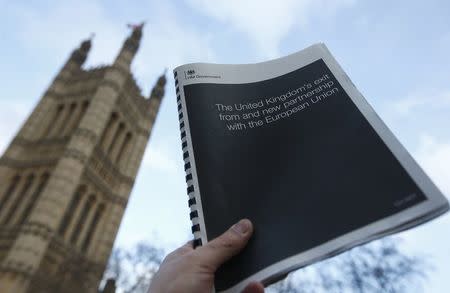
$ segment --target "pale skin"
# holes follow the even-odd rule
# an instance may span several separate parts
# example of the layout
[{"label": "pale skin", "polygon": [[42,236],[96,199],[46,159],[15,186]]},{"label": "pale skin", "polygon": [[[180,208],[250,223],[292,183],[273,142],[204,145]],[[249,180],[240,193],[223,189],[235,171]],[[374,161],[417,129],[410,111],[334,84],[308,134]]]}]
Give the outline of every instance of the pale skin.
[{"label": "pale skin", "polygon": [[[200,247],[193,249],[192,242],[190,242],[172,252],[165,258],[156,274],[154,276],[149,289],[149,293],[211,293],[213,288],[215,271],[225,262],[237,254],[245,247],[253,232],[253,225],[249,220],[243,219],[234,225],[222,235]],[[258,282],[253,282],[248,284],[242,293],[264,293],[264,286]]]}]

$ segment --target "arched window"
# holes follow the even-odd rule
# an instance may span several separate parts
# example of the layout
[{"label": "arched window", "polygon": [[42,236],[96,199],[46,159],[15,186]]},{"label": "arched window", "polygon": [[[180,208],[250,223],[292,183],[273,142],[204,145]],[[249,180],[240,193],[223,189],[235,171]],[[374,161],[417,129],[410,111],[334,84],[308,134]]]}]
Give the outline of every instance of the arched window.
[{"label": "arched window", "polygon": [[38,198],[47,182],[49,177],[49,173],[44,173],[41,177],[38,187],[35,189],[30,198],[20,219],[19,224],[23,224],[28,217],[29,217],[30,213],[35,205]]},{"label": "arched window", "polygon": [[17,175],[12,178],[11,182],[6,191],[3,195],[0,201],[0,213],[4,208],[5,206],[16,190],[21,177],[18,175]]},{"label": "arched window", "polygon": [[75,129],[77,128],[80,123],[82,118],[86,112],[89,105],[89,101],[85,101],[80,105],[76,107],[80,107],[82,108],[77,108],[74,114],[72,115],[75,115],[71,118],[70,123],[66,132],[68,135],[72,134]]},{"label": "arched window", "polygon": [[69,108],[64,111],[61,117],[62,117],[56,124],[57,129],[54,134],[56,136],[60,136],[64,135],[64,131],[65,131],[67,125],[70,124],[70,121],[74,114],[76,109],[76,105],[75,103],[71,103]]},{"label": "arched window", "polygon": [[87,217],[89,213],[89,212],[94,204],[95,200],[95,196],[94,195],[90,195],[89,199],[87,200],[79,217],[76,225],[74,231],[73,229],[72,234],[70,238],[70,243],[71,241],[74,245],[76,243]]},{"label": "arched window", "polygon": [[84,116],[89,106],[89,101],[84,101],[82,105],[81,113],[80,114],[77,118],[76,122],[72,129],[72,131],[80,124],[81,120]]},{"label": "arched window", "polygon": [[66,211],[58,230],[58,234],[61,236],[65,236],[68,227],[80,202],[82,197],[86,190],[86,188],[84,185],[79,187],[71,201]]},{"label": "arched window", "polygon": [[73,102],[70,106],[68,113],[66,113],[63,123],[62,123],[59,131],[57,132],[62,136],[66,136],[70,134],[74,125],[76,122],[78,118],[78,116],[81,110],[77,104]]},{"label": "arched window", "polygon": [[49,121],[46,129],[44,133],[44,137],[48,137],[51,136],[56,126],[61,119],[63,114],[64,106],[65,105],[61,104],[59,105],[58,105],[55,113],[52,120]]},{"label": "arched window", "polygon": [[34,174],[30,174],[27,178],[25,184],[19,194],[17,198],[13,199],[14,201],[11,206],[5,219],[4,218],[4,223],[6,224],[10,223],[10,222],[15,214],[19,206],[23,201],[31,186],[34,180]]},{"label": "arched window", "polygon": [[107,154],[111,154],[112,150],[116,148],[118,143],[120,143],[119,140],[119,139],[124,131],[125,129],[125,125],[124,123],[120,123],[118,129],[117,127],[117,131],[115,133],[111,143],[110,143],[109,147],[106,152]]},{"label": "arched window", "polygon": [[114,112],[115,113],[112,113],[111,117],[103,133],[101,140],[100,139],[102,149],[105,151],[109,149],[111,143],[112,137],[114,133],[116,124],[118,119],[118,114]]},{"label": "arched window", "polygon": [[85,238],[82,245],[82,251],[87,251],[87,250],[89,246],[93,235],[100,221],[105,207],[104,204],[99,204],[95,212],[94,216],[90,224]]},{"label": "arched window", "polygon": [[117,157],[116,162],[119,163],[120,163],[121,160],[123,155],[128,151],[128,148],[131,142],[132,136],[131,132],[127,132],[127,133],[124,139],[118,154]]}]

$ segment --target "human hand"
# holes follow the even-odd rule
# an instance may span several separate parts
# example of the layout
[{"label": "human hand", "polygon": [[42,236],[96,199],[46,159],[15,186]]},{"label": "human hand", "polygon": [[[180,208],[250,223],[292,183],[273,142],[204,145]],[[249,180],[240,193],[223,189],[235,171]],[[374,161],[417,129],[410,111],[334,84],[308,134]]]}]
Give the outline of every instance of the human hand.
[{"label": "human hand", "polygon": [[[220,266],[232,257],[237,254],[245,247],[253,232],[253,228],[252,224],[249,220],[245,219],[235,224],[227,231],[217,238],[194,250],[191,241],[171,253],[165,258],[150,284],[149,293],[204,293],[208,293],[212,292],[214,281],[214,273]],[[244,289],[243,293],[264,293],[264,288],[261,283],[253,282]]]}]

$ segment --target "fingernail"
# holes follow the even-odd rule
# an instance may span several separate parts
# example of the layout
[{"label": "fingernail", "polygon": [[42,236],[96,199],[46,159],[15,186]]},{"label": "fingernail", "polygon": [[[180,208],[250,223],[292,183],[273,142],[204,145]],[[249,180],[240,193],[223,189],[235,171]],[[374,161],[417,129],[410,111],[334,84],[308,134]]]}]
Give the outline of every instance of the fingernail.
[{"label": "fingernail", "polygon": [[232,230],[233,229],[237,232],[241,234],[245,234],[250,230],[251,224],[249,220],[245,219],[241,220],[239,222],[232,226]]}]

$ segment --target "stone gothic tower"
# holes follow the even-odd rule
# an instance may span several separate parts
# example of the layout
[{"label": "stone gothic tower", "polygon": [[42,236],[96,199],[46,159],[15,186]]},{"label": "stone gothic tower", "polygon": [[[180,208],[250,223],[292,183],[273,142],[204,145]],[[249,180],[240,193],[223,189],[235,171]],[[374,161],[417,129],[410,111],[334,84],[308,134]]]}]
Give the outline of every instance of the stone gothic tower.
[{"label": "stone gothic tower", "polygon": [[134,27],[112,65],[85,70],[82,66],[91,47],[91,40],[84,41],[71,55],[51,84],[0,160],[0,293],[49,292],[96,292],[112,248],[114,240],[163,96],[166,79],[162,74],[148,97],[143,96],[130,71],[130,65],[139,47],[143,25]]}]

